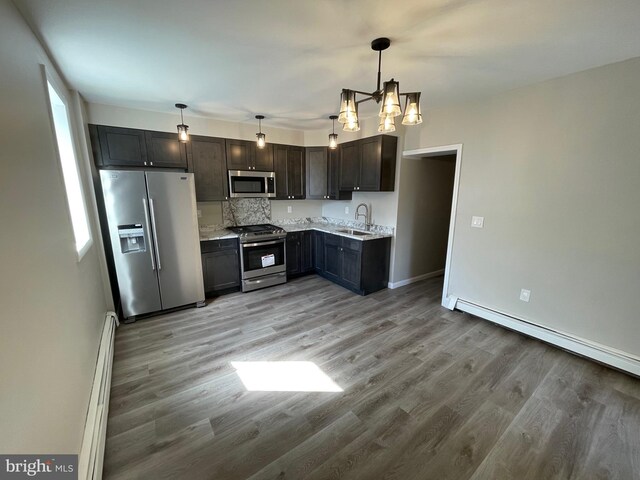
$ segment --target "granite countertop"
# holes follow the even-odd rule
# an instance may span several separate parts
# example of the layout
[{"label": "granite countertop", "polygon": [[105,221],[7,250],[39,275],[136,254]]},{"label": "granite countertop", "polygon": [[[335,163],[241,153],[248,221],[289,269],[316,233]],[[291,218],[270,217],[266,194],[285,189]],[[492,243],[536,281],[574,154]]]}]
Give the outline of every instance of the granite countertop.
[{"label": "granite countertop", "polygon": [[223,239],[227,239],[238,238],[237,234],[229,230],[222,228],[215,229],[207,228],[203,228],[199,230],[199,235],[200,241],[219,240]]},{"label": "granite countertop", "polygon": [[[311,230],[316,230],[328,233],[342,236],[363,241],[390,237],[394,236],[391,234],[386,234],[375,232],[368,232],[371,234],[365,235],[353,235],[338,231],[341,230],[352,228],[351,227],[326,223],[300,223],[296,224],[290,224],[280,225],[288,232],[293,232]],[[356,228],[355,230],[363,231],[365,230]]]},{"label": "granite countertop", "polygon": [[[294,223],[276,223],[287,232],[293,232],[315,230],[346,237],[362,241],[384,238],[393,237],[392,230],[385,231],[385,227],[374,227],[368,235],[352,235],[338,230],[353,229],[352,225],[347,225],[336,222],[318,221],[310,218],[306,221],[303,219]],[[210,225],[200,228],[199,233],[200,241],[204,241],[239,238],[237,234],[225,228],[224,225]],[[364,231],[364,228],[355,226],[354,230]]]}]

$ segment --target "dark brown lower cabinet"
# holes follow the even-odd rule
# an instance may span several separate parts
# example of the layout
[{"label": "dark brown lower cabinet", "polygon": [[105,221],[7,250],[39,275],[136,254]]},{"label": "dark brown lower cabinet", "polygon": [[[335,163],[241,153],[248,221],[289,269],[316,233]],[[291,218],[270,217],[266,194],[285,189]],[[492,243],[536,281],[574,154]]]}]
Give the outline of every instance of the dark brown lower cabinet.
[{"label": "dark brown lower cabinet", "polygon": [[201,247],[202,267],[203,271],[205,294],[208,296],[212,296],[239,290],[240,288],[240,272],[238,239],[224,239],[222,240],[201,241]]},{"label": "dark brown lower cabinet", "polygon": [[312,273],[314,269],[313,260],[313,231],[301,231],[299,232],[288,232],[286,242],[286,264],[287,276],[291,277],[305,274]]},{"label": "dark brown lower cabinet", "polygon": [[324,233],[320,231],[313,230],[313,256],[312,261],[314,270],[318,273],[321,273],[324,269]]},{"label": "dark brown lower cabinet", "polygon": [[330,280],[361,295],[366,295],[387,287],[389,272],[389,261],[391,238],[385,238],[362,241],[332,234],[324,233],[322,237],[323,242],[322,257],[316,252],[314,260],[321,260],[321,263],[316,263],[315,268],[318,273]]}]

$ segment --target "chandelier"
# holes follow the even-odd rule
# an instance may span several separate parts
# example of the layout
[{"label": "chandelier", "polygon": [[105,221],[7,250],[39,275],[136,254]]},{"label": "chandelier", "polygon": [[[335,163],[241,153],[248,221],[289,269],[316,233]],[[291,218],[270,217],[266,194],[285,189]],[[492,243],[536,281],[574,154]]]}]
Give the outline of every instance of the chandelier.
[{"label": "chandelier", "polygon": [[[395,117],[403,114],[402,125],[416,125],[422,123],[422,118],[420,110],[420,92],[400,93],[399,88],[399,83],[393,79],[384,82],[381,89],[381,59],[382,51],[387,49],[391,43],[390,39],[384,37],[375,39],[371,43],[372,50],[377,51],[379,56],[378,61],[377,84],[376,90],[371,93],[348,89],[343,89],[341,93],[338,121],[343,124],[343,131],[360,131],[358,112],[358,104],[371,100],[381,103],[379,113],[380,120],[378,132],[395,132]],[[401,109],[400,101],[402,96],[406,97],[404,115]],[[358,100],[355,95],[360,95],[364,97]]]}]

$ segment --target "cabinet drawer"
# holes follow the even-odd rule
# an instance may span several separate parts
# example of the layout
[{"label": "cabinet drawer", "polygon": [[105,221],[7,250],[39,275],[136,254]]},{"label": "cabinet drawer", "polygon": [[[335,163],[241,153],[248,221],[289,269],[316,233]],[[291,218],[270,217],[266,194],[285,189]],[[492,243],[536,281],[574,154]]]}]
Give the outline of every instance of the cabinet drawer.
[{"label": "cabinet drawer", "polygon": [[362,249],[363,241],[353,239],[345,237],[341,237],[342,241],[342,247],[345,248],[352,249],[350,250],[362,251]]},{"label": "cabinet drawer", "polygon": [[234,249],[238,249],[238,241],[235,237],[230,239],[210,240],[200,242],[201,249],[201,253],[206,253],[213,252],[221,250]]}]

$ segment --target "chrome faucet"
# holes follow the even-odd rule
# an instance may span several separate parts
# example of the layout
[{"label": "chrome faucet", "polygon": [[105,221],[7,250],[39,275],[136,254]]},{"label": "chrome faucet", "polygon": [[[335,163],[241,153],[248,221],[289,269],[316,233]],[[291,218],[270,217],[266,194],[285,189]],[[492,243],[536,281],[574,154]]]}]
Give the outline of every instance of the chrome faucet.
[{"label": "chrome faucet", "polygon": [[[365,218],[365,227],[367,231],[369,231],[372,224],[371,221],[371,213],[368,206],[364,203],[362,203],[357,206],[355,213],[355,220],[357,221],[360,216],[364,216]],[[365,213],[360,213],[359,211],[360,207],[364,207],[365,209]]]}]

